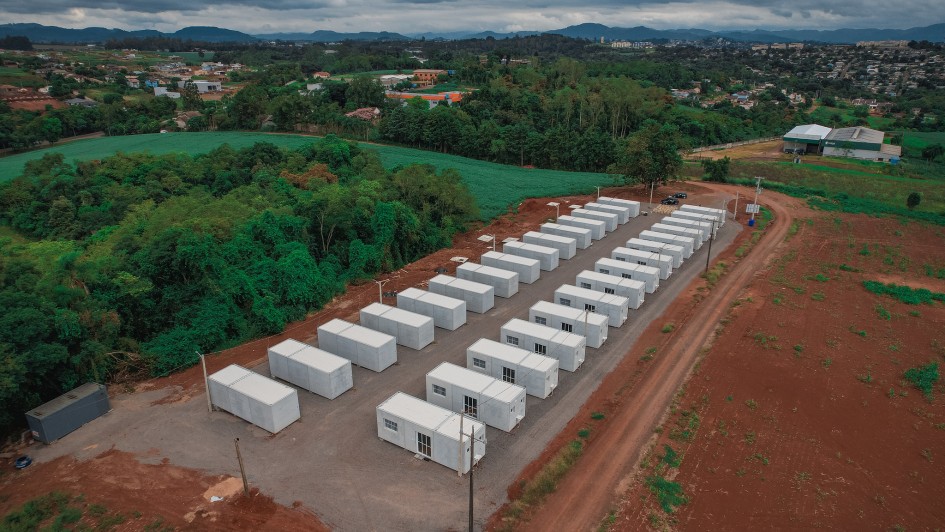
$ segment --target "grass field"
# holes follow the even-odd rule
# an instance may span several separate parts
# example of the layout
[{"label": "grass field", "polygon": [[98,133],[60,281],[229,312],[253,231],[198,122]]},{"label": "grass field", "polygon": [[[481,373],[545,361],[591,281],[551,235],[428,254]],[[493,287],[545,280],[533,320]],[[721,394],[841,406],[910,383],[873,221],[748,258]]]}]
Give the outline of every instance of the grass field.
[{"label": "grass field", "polygon": [[[459,171],[477,199],[482,218],[489,219],[506,211],[509,206],[529,197],[552,196],[591,192],[596,185],[608,185],[614,183],[608,174],[529,169],[486,162],[462,157],[406,148],[368,144],[361,144],[366,148],[378,151],[386,168],[415,163],[430,163],[439,169],[454,168]],[[293,135],[229,132],[209,132],[205,133],[174,133],[108,137],[77,141],[50,148],[0,158],[0,180],[9,180],[21,174],[26,162],[37,159],[48,153],[62,153],[68,162],[102,159],[118,152],[130,153],[145,152],[153,154],[178,153],[201,154],[225,143],[235,148],[248,147],[257,142],[268,142],[291,149],[313,142],[313,137]]]},{"label": "grass field", "polygon": [[905,132],[903,140],[903,148],[910,151],[913,156],[921,156],[921,150],[929,145],[938,144],[945,146],[945,132],[930,132],[926,133],[918,132]]}]

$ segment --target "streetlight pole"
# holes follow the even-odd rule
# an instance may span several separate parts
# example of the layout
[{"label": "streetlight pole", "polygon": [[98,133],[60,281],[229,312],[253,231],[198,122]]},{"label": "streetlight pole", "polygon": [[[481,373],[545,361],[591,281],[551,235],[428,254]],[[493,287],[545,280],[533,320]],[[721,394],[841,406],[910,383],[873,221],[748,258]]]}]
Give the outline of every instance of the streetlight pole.
[{"label": "streetlight pole", "polygon": [[653,207],[653,196],[655,180],[651,183],[650,198],[649,200],[650,206],[651,211]]},{"label": "streetlight pole", "polygon": [[713,221],[713,231],[710,236],[705,271],[704,273],[707,274],[711,255],[711,251],[712,243],[715,237],[715,233],[717,221]]},{"label": "streetlight pole", "polygon": [[597,186],[597,197],[599,200],[600,196],[600,192],[601,186]]},{"label": "streetlight pole", "polygon": [[764,178],[760,176],[756,176],[756,186],[754,199],[753,203],[756,207],[753,207],[753,211],[751,215],[751,225],[754,225],[755,215],[754,209],[757,209],[757,200],[758,196],[761,192],[761,182]]},{"label": "streetlight pole", "polygon": [[379,295],[379,302],[383,304],[383,296],[382,287],[385,283],[389,281],[389,279],[385,279],[387,280],[380,281],[374,280],[374,282],[378,285]]}]

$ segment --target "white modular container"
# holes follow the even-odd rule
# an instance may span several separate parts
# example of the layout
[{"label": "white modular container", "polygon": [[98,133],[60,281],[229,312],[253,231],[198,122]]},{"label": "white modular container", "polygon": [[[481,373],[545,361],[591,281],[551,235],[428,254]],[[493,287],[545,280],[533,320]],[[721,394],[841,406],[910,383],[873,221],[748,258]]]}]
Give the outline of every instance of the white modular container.
[{"label": "white modular container", "polygon": [[661,220],[661,223],[699,230],[702,234],[703,241],[707,241],[713,234],[713,224],[705,221],[698,221],[682,218],[678,218],[675,216],[665,217]]},{"label": "white modular container", "polygon": [[727,212],[727,210],[704,207],[696,205],[687,204],[680,206],[680,210],[713,216],[719,221],[720,226],[724,225]]},{"label": "white modular container", "polygon": [[693,239],[694,243],[694,250],[700,249],[703,243],[702,231],[686,228],[678,226],[661,223],[656,223],[652,225],[650,230],[660,232],[672,234]]},{"label": "white modular container", "polygon": [[557,386],[559,362],[553,358],[489,339],[479,339],[467,349],[467,368],[507,382],[524,386],[527,394],[543,399],[548,397]]},{"label": "white modular container", "polygon": [[407,347],[418,350],[422,349],[434,341],[434,321],[432,317],[379,303],[373,303],[360,310],[360,321],[363,326],[395,337],[398,344]]},{"label": "white modular container", "polygon": [[501,341],[513,346],[529,349],[538,354],[554,358],[559,361],[559,368],[568,371],[576,371],[584,361],[586,340],[583,336],[576,334],[518,319],[512,319],[501,327],[500,336]]},{"label": "white modular container", "polygon": [[718,220],[716,216],[682,210],[677,210],[672,213],[672,217],[691,220],[695,221],[706,222],[715,226],[714,231],[719,227]]},{"label": "white modular container", "polygon": [[396,362],[397,358],[396,337],[338,319],[333,319],[317,328],[318,347],[324,350],[347,359],[356,365],[379,373]]},{"label": "white modular container", "polygon": [[540,226],[540,232],[553,235],[567,237],[575,239],[577,249],[587,249],[592,243],[591,230],[585,228],[558,224],[556,223],[545,223]]},{"label": "white modular container", "polygon": [[672,268],[679,268],[683,261],[685,253],[685,249],[681,246],[637,238],[631,238],[626,243],[626,248],[654,252],[672,257]]},{"label": "white modular container", "polygon": [[518,292],[519,288],[519,277],[516,272],[504,269],[467,262],[457,267],[456,274],[456,278],[482,283],[493,287],[495,296],[509,298]]},{"label": "white modular container", "polygon": [[602,196],[602,197],[597,198],[597,203],[619,206],[629,208],[630,217],[637,217],[640,213],[640,202],[616,198]]},{"label": "white modular container", "polygon": [[623,247],[616,247],[611,254],[611,258],[625,262],[654,267],[660,269],[660,278],[664,280],[669,278],[672,273],[672,257],[658,252],[653,252],[634,249]]},{"label": "white modular container", "polygon": [[529,309],[529,321],[582,335],[586,338],[586,346],[593,348],[599,348],[607,340],[609,327],[609,317],[605,315],[544,301],[539,301]]},{"label": "white modular container", "polygon": [[595,264],[595,272],[607,274],[644,282],[646,286],[646,293],[653,293],[659,288],[660,272],[657,268],[630,263],[608,258],[601,258]]},{"label": "white modular container", "polygon": [[434,326],[448,330],[455,330],[466,323],[466,305],[465,301],[415,288],[409,288],[397,294],[397,307],[412,312],[433,318]]},{"label": "white modular container", "polygon": [[273,377],[283,380],[328,399],[333,399],[353,387],[352,365],[350,361],[296,340],[288,339],[268,349],[268,357],[270,372]]},{"label": "white modular container", "polygon": [[559,264],[559,253],[557,249],[545,246],[525,243],[516,241],[511,241],[503,243],[503,252],[509,254],[535,259],[539,261],[541,270],[546,271],[550,271],[556,269]]},{"label": "white modular container", "polygon": [[630,212],[629,208],[614,205],[610,205],[597,202],[592,202],[584,205],[584,209],[594,211],[598,211],[617,215],[618,224],[624,224],[628,222],[630,217]]},{"label": "white modular container", "polygon": [[597,220],[605,222],[605,228],[608,232],[616,230],[618,223],[618,218],[616,214],[585,209],[573,209],[570,214],[575,217]]},{"label": "white modular container", "polygon": [[565,260],[575,257],[577,247],[577,241],[573,238],[532,231],[528,231],[523,235],[522,240],[524,243],[554,248],[558,250],[560,259]]},{"label": "white modular container", "polygon": [[380,439],[391,443],[463,474],[469,472],[472,452],[472,464],[476,463],[484,457],[486,450],[485,424],[466,416],[462,421],[462,437],[460,431],[461,422],[459,414],[399,391],[376,407],[377,434]]},{"label": "white modular container", "polygon": [[487,375],[446,362],[444,362],[426,374],[426,394],[428,402],[455,412],[464,412],[469,416],[490,426],[508,432],[515,428],[524,418],[526,409],[526,391],[524,387],[497,379]]},{"label": "white modular container", "polygon": [[606,223],[602,221],[588,218],[584,218],[573,216],[562,215],[557,218],[557,224],[560,225],[570,226],[587,229],[591,230],[591,236],[593,240],[601,240],[606,234]]},{"label": "white modular container", "polygon": [[621,296],[628,299],[628,308],[633,309],[639,309],[645,301],[646,286],[645,282],[597,272],[588,270],[584,270],[576,276],[575,285],[584,288]]},{"label": "white modular container", "polygon": [[629,300],[624,297],[570,285],[562,285],[554,292],[554,302],[560,305],[581,309],[606,316],[609,321],[609,325],[613,327],[621,327],[628,317]]},{"label": "white modular container", "polygon": [[236,365],[231,365],[207,377],[212,404],[274,434],[280,431],[301,417],[297,393],[295,389]]},{"label": "white modular container", "polygon": [[512,271],[518,274],[520,283],[530,284],[538,280],[540,276],[540,263],[538,260],[520,256],[493,251],[489,251],[481,256],[480,261],[483,265]]},{"label": "white modular container", "polygon": [[442,295],[465,301],[467,310],[482,314],[494,307],[494,288],[488,285],[441,274],[429,280],[429,291]]},{"label": "white modular container", "polygon": [[655,231],[645,230],[640,232],[639,239],[665,243],[682,247],[684,251],[684,259],[690,257],[694,251],[695,244],[694,239],[680,236],[674,234]]}]

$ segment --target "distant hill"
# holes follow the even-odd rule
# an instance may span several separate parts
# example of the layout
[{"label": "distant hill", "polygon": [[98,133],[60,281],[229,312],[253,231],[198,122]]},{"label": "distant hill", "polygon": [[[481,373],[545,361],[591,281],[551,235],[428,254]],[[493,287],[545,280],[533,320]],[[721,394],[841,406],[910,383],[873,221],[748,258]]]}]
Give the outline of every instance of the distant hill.
[{"label": "distant hill", "polygon": [[31,23],[0,24],[0,36],[16,35],[28,37],[34,43],[75,43],[79,44],[100,43],[114,39],[157,37],[163,37],[206,42],[247,42],[256,41],[254,37],[237,31],[214,27],[187,27],[170,34],[152,30],[140,30],[130,31],[97,27],[78,29],[64,28],[56,26],[47,26]]},{"label": "distant hill", "polygon": [[397,33],[387,32],[370,32],[344,33],[327,30],[317,30],[311,33],[284,33],[262,34],[254,36],[260,39],[269,40],[296,41],[319,42],[338,42],[347,40],[364,41],[408,41],[412,40],[411,38]]}]

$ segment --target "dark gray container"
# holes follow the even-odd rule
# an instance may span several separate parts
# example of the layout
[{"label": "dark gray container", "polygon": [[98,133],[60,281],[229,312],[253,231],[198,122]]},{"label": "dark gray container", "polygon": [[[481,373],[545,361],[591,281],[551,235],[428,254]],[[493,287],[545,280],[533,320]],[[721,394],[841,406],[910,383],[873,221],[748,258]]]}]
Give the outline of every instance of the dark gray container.
[{"label": "dark gray container", "polygon": [[34,438],[48,444],[63,437],[89,422],[110,411],[110,405],[106,387],[97,383],[87,383],[48,402],[25,413],[31,431]]}]

